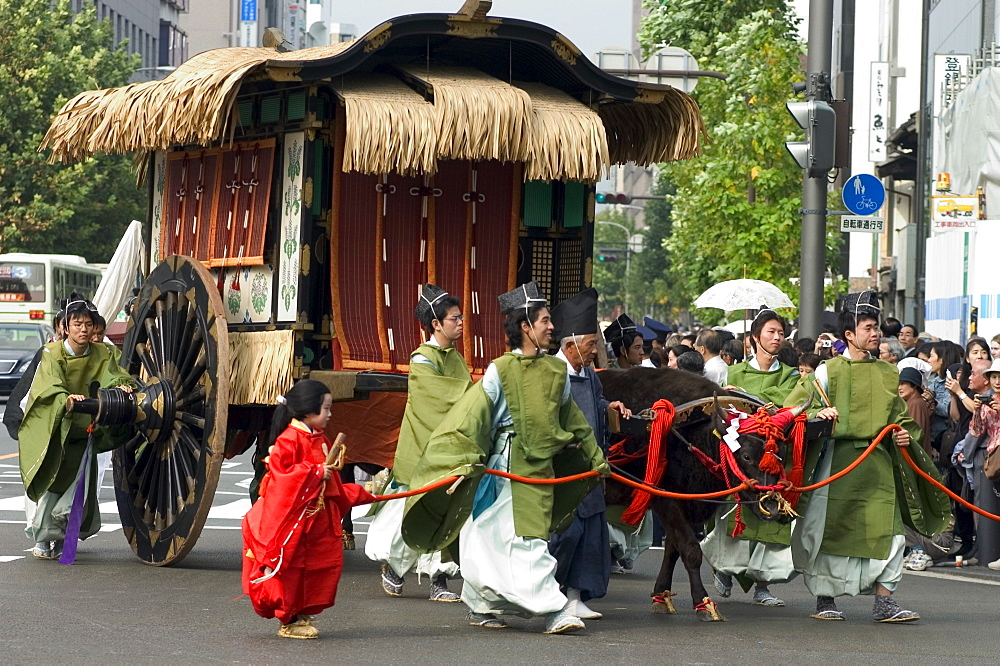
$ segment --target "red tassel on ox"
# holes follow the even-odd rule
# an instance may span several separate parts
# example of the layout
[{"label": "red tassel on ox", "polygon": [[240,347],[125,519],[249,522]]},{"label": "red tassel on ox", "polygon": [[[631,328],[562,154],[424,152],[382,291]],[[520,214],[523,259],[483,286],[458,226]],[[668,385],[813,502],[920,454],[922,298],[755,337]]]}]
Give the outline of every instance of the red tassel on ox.
[{"label": "red tassel on ox", "polygon": [[[666,439],[671,428],[675,413],[674,405],[666,399],[660,399],[651,407],[655,414],[650,434],[644,483],[654,486],[659,483],[667,467]],[[633,490],[631,503],[622,514],[621,521],[630,525],[638,525],[644,516],[652,497],[648,492],[637,490]]]},{"label": "red tassel on ox", "polygon": [[783,470],[783,466],[777,455],[778,449],[776,442],[772,439],[768,439],[765,447],[765,451],[759,464],[759,469],[764,472],[771,475],[780,476]]},{"label": "red tassel on ox", "polygon": [[[805,439],[805,430],[807,415],[803,413],[796,417],[792,433],[792,467],[788,474],[788,480],[793,487],[801,487],[804,479]],[[801,494],[786,492],[782,493],[794,509]]]}]

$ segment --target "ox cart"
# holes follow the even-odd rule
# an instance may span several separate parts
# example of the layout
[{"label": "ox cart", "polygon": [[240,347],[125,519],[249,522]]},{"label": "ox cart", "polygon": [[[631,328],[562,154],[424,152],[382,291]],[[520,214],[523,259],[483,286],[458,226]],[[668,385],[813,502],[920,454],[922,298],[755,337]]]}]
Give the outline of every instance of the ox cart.
[{"label": "ox cart", "polygon": [[244,453],[268,423],[271,406],[300,377],[326,382],[338,403],[331,423],[351,441],[349,461],[389,465],[405,398],[408,354],[422,339],[411,309],[426,280],[462,296],[466,322],[460,349],[473,374],[505,351],[496,296],[527,280],[536,280],[554,305],[590,284],[596,182],[612,163],[648,164],[690,157],[697,152],[704,128],[697,106],[687,95],[670,87],[621,79],[600,71],[565,37],[542,24],[487,16],[488,2],[471,3],[457,14],[417,14],[391,19],[351,42],[287,52],[266,48],[226,48],[195,55],[163,80],[83,93],[68,102],[53,122],[43,143],[59,161],[82,160],[99,151],[135,153],[149,192],[147,277],[129,318],[122,363],[144,386],[130,406],[105,397],[96,408],[99,423],[135,423],[135,437],[114,454],[114,484],[125,535],[139,559],[154,566],[178,563],[192,548],[208,515],[223,459]]}]

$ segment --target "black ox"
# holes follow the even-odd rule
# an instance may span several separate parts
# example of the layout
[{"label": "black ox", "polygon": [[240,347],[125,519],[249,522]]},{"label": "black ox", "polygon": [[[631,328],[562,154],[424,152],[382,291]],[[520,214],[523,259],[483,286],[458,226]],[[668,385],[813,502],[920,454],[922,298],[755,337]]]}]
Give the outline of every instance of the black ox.
[{"label": "black ox", "polygon": [[[702,553],[696,532],[720,505],[713,502],[669,499],[653,495],[649,507],[659,519],[665,532],[663,561],[653,591],[653,612],[676,613],[670,598],[674,568],[679,557],[688,573],[693,603],[699,619],[706,621],[725,620],[709,597],[700,575]],[[711,493],[737,485],[739,481],[732,479],[729,487],[689,451],[688,445],[698,448],[715,461],[719,461],[719,434],[725,431],[724,415],[717,401],[706,411],[696,410],[669,432],[666,443],[667,465],[664,474],[654,485],[665,490],[682,493]],[[658,399],[668,399],[676,408],[685,403],[718,396],[747,397],[723,390],[709,379],[683,371],[640,367],[627,370],[607,370],[600,373],[606,400],[620,400],[635,413],[651,407]],[[764,453],[765,441],[758,436],[742,434],[735,458],[744,475],[764,486],[774,484],[778,478],[761,471],[758,466]],[[775,520],[779,515],[778,499],[759,491],[743,491],[740,499],[747,501],[742,510],[749,510],[762,520]],[[628,486],[609,479],[604,494],[609,505],[629,505],[633,491]],[[618,467],[635,481],[645,479],[646,455]],[[625,447],[628,452],[642,451],[648,444],[649,434],[635,434]]]}]

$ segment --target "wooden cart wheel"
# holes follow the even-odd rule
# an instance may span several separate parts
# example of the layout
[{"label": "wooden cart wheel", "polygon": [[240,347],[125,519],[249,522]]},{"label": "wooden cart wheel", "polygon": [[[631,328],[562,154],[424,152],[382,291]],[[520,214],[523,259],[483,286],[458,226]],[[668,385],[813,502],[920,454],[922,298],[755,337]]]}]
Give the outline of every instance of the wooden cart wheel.
[{"label": "wooden cart wheel", "polygon": [[229,394],[229,353],[227,325],[222,301],[210,272],[199,262],[184,256],[171,256],[157,266],[145,281],[128,324],[121,365],[146,384],[157,382],[168,385],[156,403],[158,425],[138,424],[138,434],[124,446],[116,450],[113,457],[116,498],[125,535],[137,557],[147,564],[161,566],[178,562],[191,550],[200,534],[211,507],[224,454]]}]

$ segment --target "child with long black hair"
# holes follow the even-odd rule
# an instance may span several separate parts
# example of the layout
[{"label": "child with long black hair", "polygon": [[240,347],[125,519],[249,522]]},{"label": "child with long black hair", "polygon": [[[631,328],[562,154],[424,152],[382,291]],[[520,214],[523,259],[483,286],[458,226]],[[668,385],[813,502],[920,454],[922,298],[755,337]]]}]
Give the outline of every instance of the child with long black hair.
[{"label": "child with long black hair", "polygon": [[266,618],[277,617],[282,624],[277,635],[287,638],[316,639],[320,633],[312,624],[312,616],[334,605],[343,559],[341,517],[354,506],[372,501],[374,497],[357,484],[342,483],[328,457],[332,444],[323,431],[331,416],[332,397],[327,386],[315,380],[302,380],[278,401],[268,441],[274,442],[265,461],[268,471],[260,485],[260,497],[243,519],[243,587],[258,614]]}]

